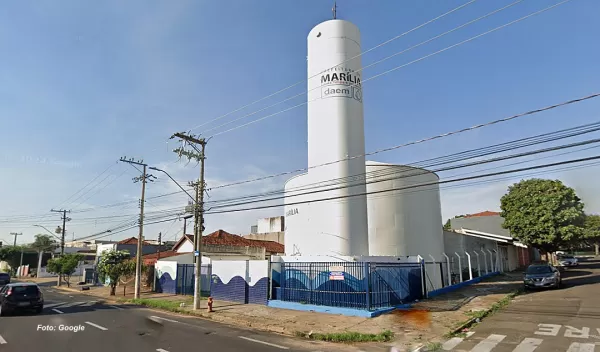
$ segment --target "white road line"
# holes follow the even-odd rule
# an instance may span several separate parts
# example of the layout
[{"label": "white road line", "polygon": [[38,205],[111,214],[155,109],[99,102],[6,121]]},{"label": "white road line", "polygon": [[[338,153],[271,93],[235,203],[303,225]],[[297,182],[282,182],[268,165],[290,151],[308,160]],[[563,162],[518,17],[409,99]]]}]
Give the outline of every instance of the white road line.
[{"label": "white road line", "polygon": [[52,311],[53,311],[60,314],[64,314],[64,312],[60,310],[56,309],[53,308]]},{"label": "white road line", "polygon": [[67,302],[62,302],[58,303],[48,304],[44,305],[44,308],[50,308],[59,306]]},{"label": "white road line", "polygon": [[475,335],[475,332],[471,331],[469,332],[467,332],[466,335],[467,338],[471,337],[474,333]]},{"label": "white road line", "polygon": [[0,335],[0,344],[5,344],[7,343],[5,339]]},{"label": "white road line", "polygon": [[81,306],[91,306],[96,304],[98,302],[96,301],[89,301],[84,304]]},{"label": "white road line", "polygon": [[125,310],[123,308],[116,306],[110,305],[109,307],[120,310]]},{"label": "white road line", "polygon": [[179,323],[179,321],[174,320],[161,317],[155,316],[150,316],[150,318],[151,318],[167,321],[175,323]]},{"label": "white road line", "polygon": [[581,343],[575,342],[570,345],[570,346],[567,352],[594,352],[595,346],[595,344],[591,343]]},{"label": "white road line", "polygon": [[526,338],[512,351],[515,352],[533,352],[543,341],[542,339],[530,338]]},{"label": "white road line", "polygon": [[170,352],[168,351],[160,348],[155,350],[158,352]]},{"label": "white road line", "polygon": [[271,346],[274,347],[287,350],[289,347],[278,345],[263,341],[250,338],[242,336],[238,336],[239,338],[258,343]]},{"label": "white road line", "polygon": [[91,322],[84,322],[87,324],[97,328],[101,330],[108,330],[108,329],[99,325],[95,324]]},{"label": "white road line", "polygon": [[442,349],[446,351],[450,351],[463,341],[463,338],[457,337],[455,337],[447,341],[442,345]]},{"label": "white road line", "polygon": [[489,336],[474,347],[471,351],[472,352],[489,352],[497,345],[507,336],[503,335],[500,335],[492,334]]},{"label": "white road line", "polygon": [[60,308],[65,308],[72,307],[86,303],[87,302],[71,302],[73,303],[68,303],[60,306]]}]

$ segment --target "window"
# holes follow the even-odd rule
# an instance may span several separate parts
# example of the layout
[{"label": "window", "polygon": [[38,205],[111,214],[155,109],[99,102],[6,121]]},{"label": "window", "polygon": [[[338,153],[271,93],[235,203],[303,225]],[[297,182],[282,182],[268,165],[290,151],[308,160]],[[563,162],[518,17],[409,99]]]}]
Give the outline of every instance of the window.
[{"label": "window", "polygon": [[10,275],[7,273],[0,273],[0,279],[5,279],[10,278]]},{"label": "window", "polygon": [[527,269],[526,274],[546,274],[551,273],[553,272],[553,268],[549,266],[543,265],[544,266],[540,265],[541,266],[531,266]]},{"label": "window", "polygon": [[14,286],[13,289],[13,293],[18,294],[36,294],[40,291],[39,290],[37,286],[33,286],[27,285],[29,286]]}]

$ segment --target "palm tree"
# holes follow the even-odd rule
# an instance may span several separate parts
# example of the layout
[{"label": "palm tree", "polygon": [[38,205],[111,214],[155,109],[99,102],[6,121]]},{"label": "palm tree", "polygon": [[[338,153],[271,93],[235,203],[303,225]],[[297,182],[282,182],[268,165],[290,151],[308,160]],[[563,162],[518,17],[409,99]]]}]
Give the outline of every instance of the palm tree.
[{"label": "palm tree", "polygon": [[37,268],[36,277],[39,277],[39,273],[40,273],[43,254],[46,252],[53,252],[58,246],[57,242],[48,235],[42,234],[36,234],[34,242],[29,246],[39,252],[38,253],[38,264]]}]

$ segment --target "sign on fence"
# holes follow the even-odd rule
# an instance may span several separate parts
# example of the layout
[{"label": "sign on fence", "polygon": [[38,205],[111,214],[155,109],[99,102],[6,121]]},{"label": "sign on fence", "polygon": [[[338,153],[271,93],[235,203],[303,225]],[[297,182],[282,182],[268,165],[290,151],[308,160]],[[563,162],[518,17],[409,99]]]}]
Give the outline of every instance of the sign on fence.
[{"label": "sign on fence", "polygon": [[342,271],[331,271],[329,275],[329,279],[332,280],[344,280],[344,272]]}]

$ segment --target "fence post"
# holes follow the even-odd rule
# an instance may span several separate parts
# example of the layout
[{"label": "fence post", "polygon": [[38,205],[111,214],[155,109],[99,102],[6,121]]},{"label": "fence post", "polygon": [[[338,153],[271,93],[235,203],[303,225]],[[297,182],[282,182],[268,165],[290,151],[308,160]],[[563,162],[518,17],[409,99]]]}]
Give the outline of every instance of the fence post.
[{"label": "fence post", "polygon": [[447,278],[448,286],[452,286],[451,275],[450,260],[448,256],[444,253],[442,253],[445,258],[446,258],[447,264],[447,272],[448,276]]},{"label": "fence post", "polygon": [[285,302],[286,292],[285,286],[286,284],[286,277],[285,268],[286,264],[285,262],[281,262],[280,282],[280,295],[282,296],[277,298]]},{"label": "fence post", "polygon": [[364,262],[363,270],[364,272],[364,277],[366,300],[366,307],[369,312],[371,308],[370,291],[370,269],[369,262]]},{"label": "fence post", "polygon": [[490,260],[491,272],[494,272],[494,267],[493,256],[493,252],[489,249],[486,250],[489,252],[490,256]]},{"label": "fence post", "polygon": [[481,273],[480,264],[479,254],[476,252],[478,251],[474,251],[475,256],[476,254],[477,265],[478,273],[478,277],[481,277]]},{"label": "fence post", "polygon": [[[432,260],[433,268],[433,272],[435,275],[435,269],[436,271],[435,265],[436,261],[434,257],[430,254],[429,255],[429,256]],[[432,290],[433,290],[437,289],[433,286],[433,281],[431,281],[432,286]],[[442,286],[443,288],[443,284],[442,282]],[[440,274],[441,276],[441,271]]]},{"label": "fence post", "polygon": [[309,291],[309,304],[313,304],[313,290],[314,292],[313,285],[313,281],[315,280],[310,279],[314,277],[312,271],[312,266],[313,262],[309,263],[309,275],[307,276],[309,280],[309,286],[310,284]]},{"label": "fence post", "polygon": [[487,262],[487,256],[484,250],[482,248],[481,251],[483,253],[484,257],[484,262],[486,274],[489,274]]},{"label": "fence post", "polygon": [[466,250],[465,253],[467,257],[468,261],[469,279],[470,280],[474,279],[473,278],[472,272],[471,257],[470,255]]},{"label": "fence post", "polygon": [[461,258],[460,256],[456,251],[455,254],[458,258],[459,275],[460,284],[461,283],[463,282],[462,268],[461,263]]},{"label": "fence post", "polygon": [[426,291],[427,293],[426,286],[426,280],[425,265],[423,257],[419,255],[417,255],[417,257],[421,266],[422,292],[422,298],[426,298]]}]

